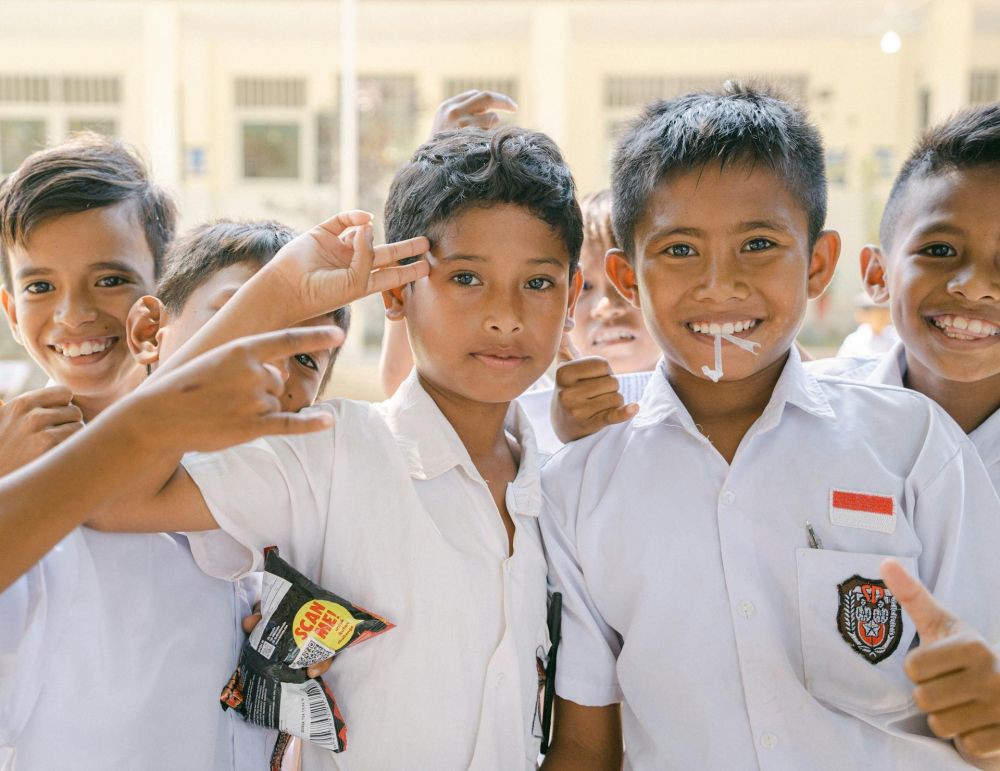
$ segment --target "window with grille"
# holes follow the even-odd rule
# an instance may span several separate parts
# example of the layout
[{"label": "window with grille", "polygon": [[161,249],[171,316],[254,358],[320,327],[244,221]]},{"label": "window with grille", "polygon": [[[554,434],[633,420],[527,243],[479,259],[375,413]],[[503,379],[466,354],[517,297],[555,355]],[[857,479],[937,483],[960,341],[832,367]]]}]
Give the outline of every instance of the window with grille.
[{"label": "window with grille", "polygon": [[988,103],[1000,100],[1000,71],[994,70],[977,70],[970,73],[969,92],[969,104],[979,104]]}]

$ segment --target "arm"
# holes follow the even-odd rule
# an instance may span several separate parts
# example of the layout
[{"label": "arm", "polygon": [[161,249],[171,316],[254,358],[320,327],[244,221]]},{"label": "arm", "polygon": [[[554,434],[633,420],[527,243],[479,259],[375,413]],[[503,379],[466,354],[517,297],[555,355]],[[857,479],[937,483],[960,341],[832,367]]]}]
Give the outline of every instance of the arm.
[{"label": "arm", "polygon": [[620,708],[617,704],[599,707],[588,707],[557,697],[555,707],[553,741],[541,767],[542,771],[618,771],[622,768],[623,754]]},{"label": "arm", "polygon": [[296,433],[329,429],[329,415],[284,413],[279,403],[284,384],[279,374],[262,363],[301,351],[337,345],[344,335],[340,329],[315,327],[238,340],[162,378],[151,381],[100,415],[92,424],[47,453],[0,480],[0,590],[8,585],[89,516],[97,524],[131,530],[205,529],[216,526],[191,479],[177,466],[182,453],[189,450],[215,450],[264,435]]},{"label": "arm", "polygon": [[391,397],[409,374],[413,366],[412,352],[409,345],[405,321],[394,321],[386,319],[379,362],[379,378],[382,391],[387,398]]}]

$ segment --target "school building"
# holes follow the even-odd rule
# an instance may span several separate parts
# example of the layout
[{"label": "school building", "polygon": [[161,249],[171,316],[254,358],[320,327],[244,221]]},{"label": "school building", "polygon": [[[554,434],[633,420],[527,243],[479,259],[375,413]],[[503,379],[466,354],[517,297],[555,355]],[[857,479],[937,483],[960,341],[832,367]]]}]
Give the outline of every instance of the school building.
[{"label": "school building", "polygon": [[[875,239],[882,203],[901,160],[920,129],[967,104],[1000,99],[1000,0],[475,0],[6,0],[0,4],[0,174],[10,173],[28,152],[85,127],[123,137],[142,148],[159,179],[178,194],[185,227],[210,217],[272,217],[303,229],[345,206],[379,210],[392,173],[429,131],[431,116],[441,99],[471,87],[505,91],[521,105],[515,121],[548,132],[559,142],[574,169],[582,193],[605,186],[616,129],[646,101],[716,84],[730,77],[761,77],[775,82],[807,105],[826,138],[831,189],[829,224],[844,235],[844,254],[836,284],[813,312],[804,339],[832,339],[849,329],[851,299],[859,289],[855,257],[861,244]],[[372,298],[358,309],[348,359],[376,350],[381,332],[381,303]],[[14,355],[8,341],[1,341],[0,355]]]}]

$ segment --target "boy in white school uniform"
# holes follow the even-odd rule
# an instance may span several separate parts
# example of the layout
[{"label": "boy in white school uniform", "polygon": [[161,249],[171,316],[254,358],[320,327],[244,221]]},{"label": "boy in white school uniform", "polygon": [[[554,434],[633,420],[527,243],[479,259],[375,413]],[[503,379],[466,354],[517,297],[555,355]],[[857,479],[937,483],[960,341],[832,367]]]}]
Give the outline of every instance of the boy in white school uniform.
[{"label": "boy in white school uniform", "polygon": [[967,767],[949,738],[971,759],[1000,751],[1000,679],[994,647],[1000,639],[1000,569],[994,556],[1000,532],[1000,502],[971,443],[937,405],[913,391],[814,377],[805,371],[793,343],[809,298],[823,292],[840,252],[838,235],[823,229],[826,197],[821,140],[800,110],[761,91],[730,83],[720,93],[691,95],[651,105],[624,136],[614,160],[615,228],[622,251],[609,256],[609,273],[622,293],[640,308],[665,357],[644,395],[637,418],[566,447],[543,468],[544,507],[541,522],[553,589],[563,594],[562,641],[558,660],[556,733],[544,768],[615,768],[622,761],[617,706],[621,701],[627,762],[635,769],[942,769]]},{"label": "boy in white school uniform", "polygon": [[1000,491],[1000,102],[966,109],[927,132],[904,164],[891,191],[880,229],[881,248],[866,245],[861,254],[861,271],[868,292],[874,301],[889,304],[900,340],[887,354],[877,358],[816,361],[815,370],[848,378],[911,388],[933,398],[957,421],[976,446],[996,488]]},{"label": "boy in white school uniform", "polygon": [[368,217],[362,213],[342,215],[298,238],[246,284],[193,341],[189,354],[232,336],[280,326],[382,288],[389,315],[405,319],[417,367],[390,400],[379,406],[339,399],[316,408],[336,418],[333,430],[299,441],[271,439],[208,455],[151,459],[149,492],[95,522],[100,527],[199,530],[220,527],[246,548],[241,560],[191,536],[198,564],[215,576],[234,578],[260,565],[262,548],[273,544],[307,576],[394,622],[392,632],[337,659],[325,677],[348,723],[348,748],[336,755],[306,742],[302,758],[305,769],[531,769],[536,759],[537,656],[545,654],[546,568],[537,523],[541,495],[537,454],[526,418],[511,402],[537,379],[553,358],[580,285],[575,271],[583,232],[573,182],[556,146],[545,135],[508,128],[438,134],[395,177],[386,206],[386,235],[393,240],[411,237],[421,252],[431,247],[424,261],[386,268],[405,254],[372,263]]}]

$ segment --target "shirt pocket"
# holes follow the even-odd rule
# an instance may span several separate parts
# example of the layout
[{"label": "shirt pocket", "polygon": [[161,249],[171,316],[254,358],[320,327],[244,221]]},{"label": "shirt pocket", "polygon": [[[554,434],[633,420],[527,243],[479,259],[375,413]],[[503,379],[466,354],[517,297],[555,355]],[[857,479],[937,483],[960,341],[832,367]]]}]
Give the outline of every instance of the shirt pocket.
[{"label": "shirt pocket", "polygon": [[[811,548],[796,549],[803,666],[806,689],[819,701],[853,714],[873,715],[904,710],[912,704],[913,685],[903,670],[903,661],[914,639],[915,630],[912,622],[881,584],[879,567],[887,555],[844,552]],[[911,574],[916,575],[916,561],[913,557],[896,557]]]}]

